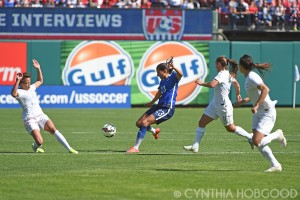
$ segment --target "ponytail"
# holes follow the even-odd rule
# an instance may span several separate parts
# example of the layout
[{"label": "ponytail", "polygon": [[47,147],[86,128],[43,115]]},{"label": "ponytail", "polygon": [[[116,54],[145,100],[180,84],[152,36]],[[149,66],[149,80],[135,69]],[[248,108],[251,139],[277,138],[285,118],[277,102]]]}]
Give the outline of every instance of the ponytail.
[{"label": "ponytail", "polygon": [[254,66],[252,67],[256,68],[261,75],[264,76],[264,71],[268,71],[269,73],[271,66],[271,64],[269,63],[257,63],[252,65]]},{"label": "ponytail", "polygon": [[230,66],[229,71],[231,75],[235,78],[237,77],[238,67],[238,62],[232,59],[227,59],[227,62]]},{"label": "ponytail", "polygon": [[242,56],[239,60],[239,64],[245,68],[247,70],[253,70],[255,67],[261,75],[264,76],[264,71],[270,71],[271,65],[270,63],[258,63],[254,64],[251,56],[250,56],[246,54]]}]

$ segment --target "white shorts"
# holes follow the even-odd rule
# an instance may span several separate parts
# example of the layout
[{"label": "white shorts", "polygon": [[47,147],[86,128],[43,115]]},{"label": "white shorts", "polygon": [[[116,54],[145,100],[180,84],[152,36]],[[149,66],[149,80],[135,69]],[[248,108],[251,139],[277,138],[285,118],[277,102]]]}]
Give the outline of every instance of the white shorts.
[{"label": "white shorts", "polygon": [[45,114],[43,114],[29,119],[28,120],[24,120],[24,124],[25,128],[30,135],[33,130],[37,130],[44,129],[44,127],[46,123],[49,119],[49,117]]},{"label": "white shorts", "polygon": [[258,110],[258,112],[254,114],[253,113],[252,122],[252,129],[256,130],[266,135],[270,134],[275,124],[276,118],[276,109],[274,108],[267,110]]},{"label": "white shorts", "polygon": [[219,116],[224,126],[229,126],[227,125],[233,124],[233,110],[232,106],[227,105],[221,106],[220,104],[220,107],[215,107],[213,102],[210,102],[206,109],[205,108],[204,114],[210,117],[215,120],[219,118]]}]

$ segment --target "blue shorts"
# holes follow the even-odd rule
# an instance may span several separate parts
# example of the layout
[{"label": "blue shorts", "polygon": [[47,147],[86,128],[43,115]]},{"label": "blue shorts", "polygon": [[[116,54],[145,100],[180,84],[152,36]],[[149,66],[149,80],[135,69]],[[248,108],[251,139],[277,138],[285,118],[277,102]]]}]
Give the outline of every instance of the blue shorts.
[{"label": "blue shorts", "polygon": [[146,113],[148,116],[152,114],[153,114],[156,120],[156,124],[159,124],[165,121],[170,119],[173,115],[175,111],[175,108],[170,108],[157,105],[153,105],[150,109],[146,111]]}]

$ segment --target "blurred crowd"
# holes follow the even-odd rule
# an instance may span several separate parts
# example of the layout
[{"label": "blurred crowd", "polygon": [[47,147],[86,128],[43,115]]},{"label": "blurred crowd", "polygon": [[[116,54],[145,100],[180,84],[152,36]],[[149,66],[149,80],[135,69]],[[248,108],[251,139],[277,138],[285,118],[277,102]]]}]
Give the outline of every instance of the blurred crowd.
[{"label": "blurred crowd", "polygon": [[233,30],[245,29],[246,30],[274,29],[279,30],[299,30],[300,8],[300,0],[0,0],[0,7],[49,7],[84,8],[90,7],[99,8],[155,8],[190,9],[202,9],[204,8],[216,10],[219,14],[219,26],[228,27]]},{"label": "blurred crowd", "polygon": [[221,24],[225,25],[229,24],[232,30],[242,29],[249,30],[272,29],[285,31],[286,30],[292,30],[296,31],[299,29],[300,5],[300,0],[227,0],[219,9],[219,13]]},{"label": "blurred crowd", "polygon": [[202,7],[211,7],[211,2],[208,2],[208,0],[0,0],[0,7],[57,7],[80,8],[94,7],[99,8],[168,8],[189,9],[196,9]]}]

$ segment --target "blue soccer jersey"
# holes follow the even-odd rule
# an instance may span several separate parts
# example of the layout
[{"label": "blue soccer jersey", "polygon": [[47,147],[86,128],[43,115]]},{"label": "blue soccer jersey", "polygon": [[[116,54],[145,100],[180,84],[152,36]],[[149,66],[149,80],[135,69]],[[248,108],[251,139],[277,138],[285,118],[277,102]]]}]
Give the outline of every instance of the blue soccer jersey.
[{"label": "blue soccer jersey", "polygon": [[169,108],[173,108],[175,105],[177,94],[178,88],[178,84],[179,80],[176,78],[176,74],[177,74],[174,70],[169,77],[165,79],[161,80],[158,90],[160,90],[162,96],[159,99],[158,105],[165,106]]}]

